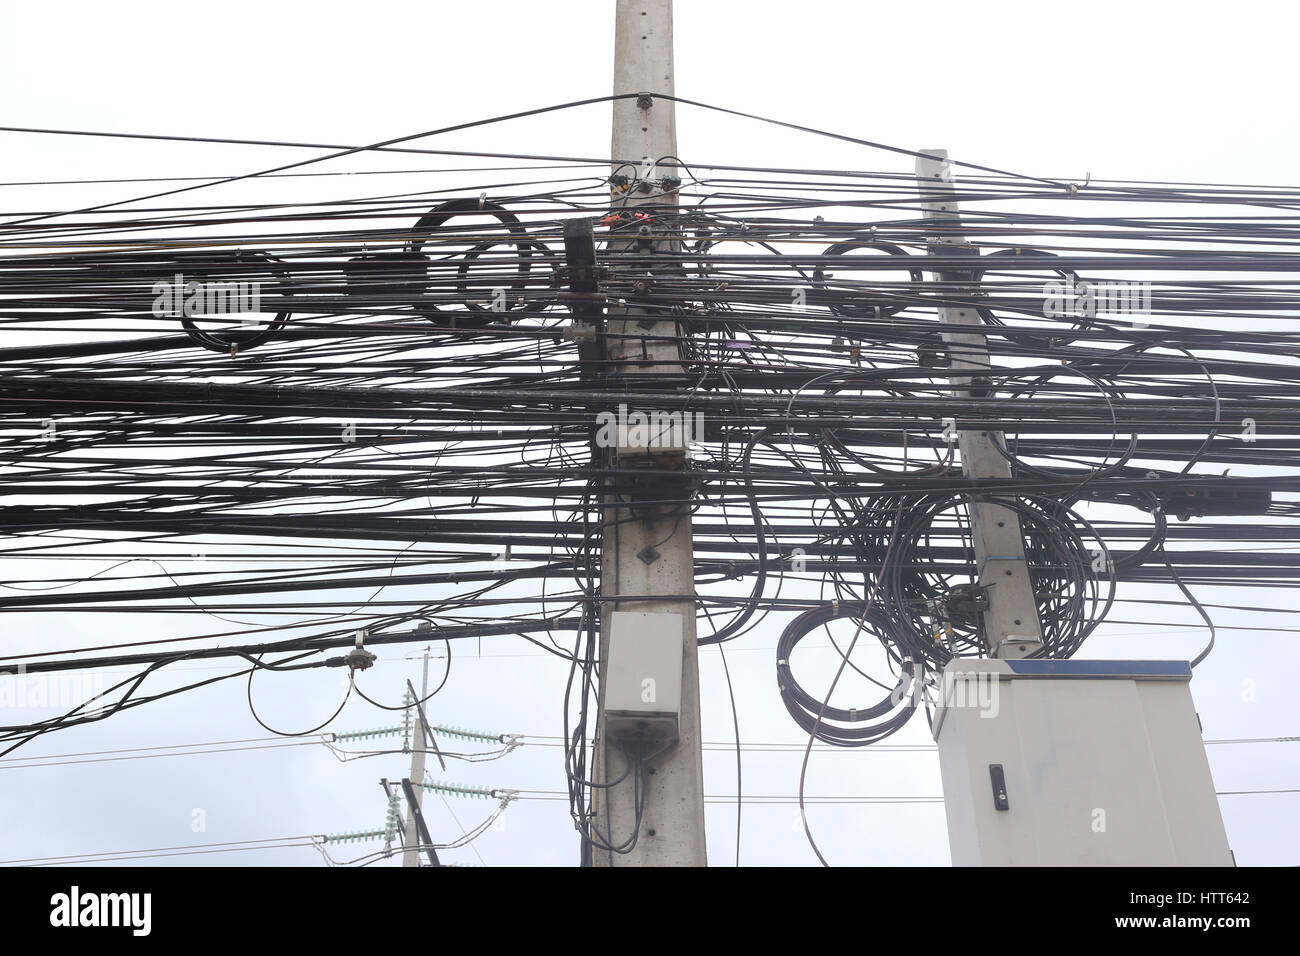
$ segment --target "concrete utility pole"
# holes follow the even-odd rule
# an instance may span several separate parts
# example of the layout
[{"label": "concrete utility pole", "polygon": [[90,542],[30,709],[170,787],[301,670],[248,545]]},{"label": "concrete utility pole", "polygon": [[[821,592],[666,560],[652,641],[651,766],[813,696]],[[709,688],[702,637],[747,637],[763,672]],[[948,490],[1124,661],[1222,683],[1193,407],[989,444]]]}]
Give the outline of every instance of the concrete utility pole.
[{"label": "concrete utility pole", "polygon": [[[655,595],[695,595],[692,524],[688,508],[633,509],[626,498],[637,493],[624,489],[622,503],[614,495],[606,499],[601,575],[602,596],[600,662],[603,676],[609,652],[612,614],[617,611],[642,611],[681,615],[683,649],[679,742],[646,761],[642,817],[634,848],[625,855],[593,848],[592,863],[601,866],[702,866],[706,864],[695,603],[692,598],[668,600]],[[616,10],[614,94],[650,94],[613,102],[612,171],[633,181],[625,190],[614,186],[615,205],[630,209],[677,205],[676,185],[661,183],[664,177],[677,177],[676,157],[674,103],[657,95],[673,93],[672,0],[618,0]],[[632,305],[607,319],[606,354],[611,362],[625,355],[620,374],[653,376],[657,383],[683,377],[677,323]],[[633,774],[618,785],[593,789],[594,818],[605,838],[617,846],[637,832]],[[626,770],[621,752],[606,740],[606,681],[602,679],[593,778],[598,782],[617,780]],[[636,243],[631,239],[614,246],[625,266]],[[657,238],[647,253],[673,252],[676,243]]]},{"label": "concrete utility pole", "polygon": [[[978,570],[978,582],[989,600],[984,615],[985,637],[990,657],[1023,658],[1038,650],[1042,642],[1036,601],[1026,563],[1023,532],[1018,513],[990,501],[976,501],[971,508],[972,535]],[[960,217],[946,150],[926,149],[916,163],[918,187],[924,197],[923,207],[926,220],[937,227],[929,240],[930,254],[950,256],[974,249],[960,234]],[[990,367],[985,334],[971,329],[982,321],[974,306],[938,308],[941,323],[960,328],[942,332],[954,371],[970,369],[986,378]],[[1010,478],[1010,465],[994,445],[1002,440],[1001,432],[961,430],[959,434],[959,447],[964,475],[969,478]],[[988,392],[970,376],[953,376],[954,395],[970,397]],[[968,277],[958,272],[935,274],[940,283],[970,282]]]},{"label": "concrete utility pole", "polygon": [[[417,702],[427,696],[429,654],[427,648],[424,655],[421,696],[410,703],[415,712],[414,729],[411,742],[411,758],[410,777],[414,790],[414,799],[417,806],[422,806],[423,788],[427,747],[427,729],[424,724],[422,708],[417,706]],[[420,867],[420,854],[418,848],[421,842],[414,810],[408,807],[405,831],[405,849],[403,855],[403,867]]]}]

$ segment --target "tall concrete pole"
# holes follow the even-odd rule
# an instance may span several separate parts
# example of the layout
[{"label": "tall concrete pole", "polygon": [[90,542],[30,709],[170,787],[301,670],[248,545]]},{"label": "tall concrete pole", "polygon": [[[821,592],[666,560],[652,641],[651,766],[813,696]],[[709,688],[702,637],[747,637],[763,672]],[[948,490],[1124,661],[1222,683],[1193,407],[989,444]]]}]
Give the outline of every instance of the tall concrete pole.
[{"label": "tall concrete pole", "polygon": [[[1041,630],[1033,588],[1027,567],[1022,526],[1016,512],[988,500],[976,502],[971,508],[972,534],[980,584],[990,601],[984,614],[985,640],[990,657],[1023,658],[1041,647]],[[946,150],[932,149],[916,160],[916,172],[926,220],[935,227],[928,244],[932,255],[954,255],[971,248],[960,232],[960,216]],[[950,355],[952,371],[971,370],[972,376],[953,376],[954,394],[965,397],[982,392],[975,376],[987,376],[990,368],[986,336],[977,328],[983,323],[974,306],[938,308],[940,321],[949,328],[942,333]],[[1010,465],[994,445],[1003,438],[999,432],[964,430],[958,432],[963,473],[970,478],[1010,478]],[[957,283],[969,280],[960,273],[938,273],[939,281]]]},{"label": "tall concrete pole", "polygon": [[[414,729],[411,742],[411,756],[410,779],[413,785],[416,804],[422,807],[423,787],[427,749],[427,730],[425,726],[421,707],[417,706],[417,700],[423,700],[427,695],[429,655],[427,647],[424,655],[421,697],[411,701],[411,706],[414,711]],[[403,867],[420,867],[420,852],[418,848],[421,842],[418,831],[415,810],[408,808],[405,832],[405,849],[403,855]]]},{"label": "tall concrete pole", "polygon": [[[679,742],[645,762],[643,813],[638,829],[634,801],[634,773],[615,787],[593,789],[594,818],[605,839],[618,846],[636,834],[636,844],[625,854],[592,848],[594,866],[702,866],[706,864],[695,603],[689,599],[668,600],[655,595],[695,595],[692,523],[686,501],[678,507],[630,508],[632,491],[606,497],[601,574],[602,601],[600,659],[607,660],[611,619],[614,610],[680,614],[684,641]],[[616,101],[613,106],[613,174],[630,177],[627,188],[614,186],[614,206],[638,209],[676,207],[676,186],[661,180],[677,176],[676,155],[674,103],[655,94],[673,94],[672,0],[618,0],[616,8],[614,94],[650,94]],[[653,377],[657,385],[678,380],[685,384],[677,337],[683,332],[674,321],[631,306],[607,318],[606,355],[613,358],[624,354],[620,375]],[[604,740],[605,697],[602,683],[593,776],[598,783],[615,780],[627,770],[621,751]],[[649,261],[675,249],[675,243],[658,238],[647,251]],[[624,269],[635,246],[633,240],[613,246]]]}]

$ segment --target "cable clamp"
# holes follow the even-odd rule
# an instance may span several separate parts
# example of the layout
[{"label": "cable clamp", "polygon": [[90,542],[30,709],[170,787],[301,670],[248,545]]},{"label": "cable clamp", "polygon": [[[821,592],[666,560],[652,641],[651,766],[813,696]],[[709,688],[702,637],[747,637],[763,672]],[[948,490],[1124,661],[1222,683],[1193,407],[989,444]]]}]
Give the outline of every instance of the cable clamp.
[{"label": "cable clamp", "polygon": [[344,658],[345,662],[351,671],[364,670],[372,666],[378,657],[364,648],[364,642],[369,635],[369,630],[357,630],[355,637],[355,648]]}]

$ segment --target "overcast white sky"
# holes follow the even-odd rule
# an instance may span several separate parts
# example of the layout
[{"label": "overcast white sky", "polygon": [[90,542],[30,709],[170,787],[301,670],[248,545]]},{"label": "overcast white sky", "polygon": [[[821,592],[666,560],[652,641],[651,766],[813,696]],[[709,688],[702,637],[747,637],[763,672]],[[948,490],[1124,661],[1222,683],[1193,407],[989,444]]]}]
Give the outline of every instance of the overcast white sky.
[{"label": "overcast white sky", "polygon": [[[954,159],[1052,177],[1295,184],[1295,6],[1286,3],[1156,4],[721,2],[678,0],[675,11],[677,95],[909,148],[946,147]],[[122,3],[7,4],[3,10],[0,125],[361,144],[518,110],[608,94],[612,80],[612,2],[288,2]],[[376,781],[406,775],[401,754],[340,763],[320,745],[0,771],[0,859],[326,833],[382,826],[385,807]],[[303,158],[298,150],[0,134],[0,182],[143,176],[229,175]],[[565,666],[517,640],[504,638],[457,650],[450,681],[429,714],[437,722],[500,733],[558,735]],[[1287,635],[1228,631],[1191,685],[1208,739],[1298,734],[1294,688],[1300,672]],[[242,681],[137,709],[92,727],[53,735],[22,750],[23,757],[267,736],[248,713]],[[808,811],[830,861],[839,864],[948,864],[941,803],[815,806]],[[678,114],[679,154],[688,162],[909,170],[911,161],[681,107]],[[933,751],[873,749],[814,754],[808,793],[856,797],[937,797],[941,789]],[[576,864],[578,843],[563,800],[519,803],[502,826],[446,860],[494,865]],[[446,148],[599,156],[609,153],[609,109],[600,107],[440,138]],[[776,694],[772,647],[787,617],[777,616],[728,651],[745,741],[801,743]],[[1241,864],[1300,863],[1299,793],[1222,798],[1230,842]],[[252,690],[265,719],[287,730],[313,726],[335,707],[338,673],[259,676]],[[1211,765],[1220,790],[1300,787],[1300,744],[1210,746]],[[563,792],[562,753],[555,747],[528,747],[498,762],[453,766],[439,778],[485,786]],[[742,860],[749,865],[815,863],[791,805],[745,806]],[[70,646],[121,636],[124,615],[25,615],[0,617],[4,647]],[[1191,657],[1203,634],[1137,636],[1138,628],[1115,625],[1086,648],[1083,657]],[[132,196],[139,187],[0,187],[4,217]],[[746,794],[794,795],[799,754],[746,753]],[[705,740],[730,741],[732,718],[715,648],[701,653]],[[414,648],[389,648],[366,678],[367,693],[395,703],[406,678],[420,679]],[[710,861],[728,865],[735,855],[735,803],[708,806]],[[287,849],[182,858],[172,863],[318,864],[315,850]],[[735,794],[734,754],[706,752],[706,792]],[[389,725],[390,716],[354,701],[332,727],[342,730]],[[161,636],[210,626],[195,620],[157,616],[129,627]],[[435,839],[460,833],[442,800],[426,801]],[[450,805],[463,825],[483,819],[490,804],[459,799]],[[889,743],[928,745],[924,720],[916,720]],[[1240,615],[1233,625],[1284,626],[1289,617]],[[1267,600],[1299,610],[1295,595],[1280,590]],[[231,667],[179,665],[190,678]],[[1230,604],[1234,594],[1206,589],[1203,598]],[[377,847],[371,843],[343,849],[343,859]],[[195,809],[204,810],[206,831],[192,830]]]}]

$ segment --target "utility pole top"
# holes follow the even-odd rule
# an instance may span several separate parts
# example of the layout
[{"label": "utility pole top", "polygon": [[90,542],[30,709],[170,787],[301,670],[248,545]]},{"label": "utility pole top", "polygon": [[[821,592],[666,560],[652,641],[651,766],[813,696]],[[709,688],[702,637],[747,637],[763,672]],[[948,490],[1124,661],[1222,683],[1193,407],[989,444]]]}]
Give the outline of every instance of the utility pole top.
[{"label": "utility pole top", "polygon": [[613,106],[612,155],[616,168],[623,161],[639,167],[676,154],[675,108],[672,101],[662,99],[661,95],[675,96],[673,56],[672,0],[617,0],[613,95],[640,94],[634,98],[615,100]]}]

